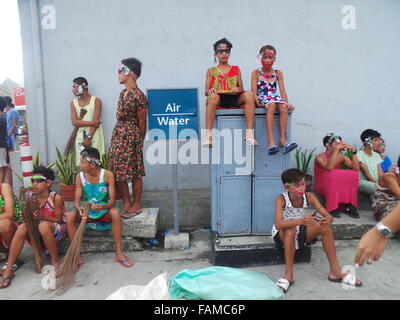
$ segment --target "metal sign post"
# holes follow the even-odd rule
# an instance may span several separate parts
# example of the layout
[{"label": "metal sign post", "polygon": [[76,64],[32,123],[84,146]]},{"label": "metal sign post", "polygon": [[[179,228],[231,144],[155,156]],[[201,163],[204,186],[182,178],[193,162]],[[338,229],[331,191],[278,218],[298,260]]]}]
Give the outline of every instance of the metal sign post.
[{"label": "metal sign post", "polygon": [[[148,89],[147,94],[149,105],[149,139],[152,141],[165,139],[169,140],[169,162],[172,166],[173,211],[174,217],[174,229],[172,231],[175,235],[179,235],[179,226],[178,171],[178,139],[186,140],[188,138],[198,139],[198,94],[197,89]],[[179,134],[185,129],[185,136],[180,138]],[[159,137],[160,131],[164,135],[163,139]]]}]

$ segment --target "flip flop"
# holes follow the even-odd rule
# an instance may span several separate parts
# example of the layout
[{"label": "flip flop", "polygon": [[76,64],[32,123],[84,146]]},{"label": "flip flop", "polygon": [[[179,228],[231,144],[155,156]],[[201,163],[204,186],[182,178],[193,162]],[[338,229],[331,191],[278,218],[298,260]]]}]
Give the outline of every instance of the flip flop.
[{"label": "flip flop", "polygon": [[[123,219],[129,219],[134,217],[142,213],[142,210],[135,212],[128,212],[124,213],[121,215]],[[130,216],[127,216],[128,215]]]},{"label": "flip flop", "polygon": [[329,277],[328,278],[329,281],[336,283],[340,283],[357,287],[362,287],[362,283],[361,281],[356,279],[355,277],[350,274],[347,274],[344,278],[340,279],[333,279]]},{"label": "flip flop", "polygon": [[[1,282],[0,289],[4,289],[10,286],[13,278],[15,277],[15,275],[13,272],[9,277],[3,278]],[[5,286],[4,281],[8,281],[8,282]]]},{"label": "flip flop", "polygon": [[133,262],[126,258],[127,259],[120,260],[116,259],[115,262],[117,262],[121,264],[123,266],[127,268],[129,268],[133,266],[134,264]]},{"label": "flip flop", "polygon": [[298,147],[298,144],[293,142],[294,143],[287,144],[284,148],[283,154],[286,154],[292,151]]},{"label": "flip flop", "polygon": [[244,141],[245,141],[247,145],[252,146],[257,146],[260,144],[253,138],[245,138]]},{"label": "flip flop", "polygon": [[[13,266],[12,268],[12,272],[14,272],[18,270],[24,263],[25,262],[21,260],[17,260]],[[2,267],[0,271],[0,275],[2,275],[7,268],[8,264],[8,262],[6,262],[3,267]]]},{"label": "flip flop", "polygon": [[286,279],[282,278],[278,280],[276,284],[282,291],[285,295],[289,289],[295,282],[295,281],[290,282]]},{"label": "flip flop", "polygon": [[269,155],[273,155],[279,152],[279,148],[275,145],[273,146],[268,148],[268,153]]}]

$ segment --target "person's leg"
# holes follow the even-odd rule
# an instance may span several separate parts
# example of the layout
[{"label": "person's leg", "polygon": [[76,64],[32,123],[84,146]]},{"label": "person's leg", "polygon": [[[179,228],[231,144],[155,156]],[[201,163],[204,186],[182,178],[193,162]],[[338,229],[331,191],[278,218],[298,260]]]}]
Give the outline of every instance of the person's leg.
[{"label": "person's leg", "polygon": [[128,186],[127,181],[122,181],[124,182],[117,182],[116,185],[120,195],[124,203],[123,210],[124,211],[129,211],[132,205],[129,194],[129,190]]},{"label": "person's leg", "polygon": [[[13,266],[16,262],[21,252],[24,245],[24,243],[27,237],[27,229],[26,224],[21,224],[18,228],[11,242],[11,245],[9,249],[9,253],[7,263],[7,267],[2,274],[3,278],[7,278],[13,275],[13,271],[12,270]],[[0,283],[0,287],[1,286],[5,285],[4,280]]]},{"label": "person's leg", "polygon": [[130,212],[136,212],[136,213],[140,212],[142,208],[141,205],[142,192],[143,186],[143,182],[142,178],[136,178],[132,180],[132,186],[133,200],[133,204],[130,209]]},{"label": "person's leg", "polygon": [[251,145],[258,145],[257,141],[254,140],[254,121],[255,103],[253,94],[247,91],[240,94],[237,104],[237,106],[243,105],[244,103],[245,107],[244,109],[246,124],[246,141]]},{"label": "person's leg", "polygon": [[116,261],[122,264],[127,267],[132,266],[133,264],[124,254],[122,250],[122,225],[121,216],[117,208],[112,208],[107,214],[110,218],[111,216],[112,224],[112,232],[115,245],[116,259]]},{"label": "person's leg", "polygon": [[[296,236],[297,232],[297,229],[298,228],[294,227],[289,229],[285,229],[281,236],[281,240],[282,240],[284,245],[285,261],[285,274],[283,278],[284,278],[290,282],[294,282],[294,272],[293,267],[295,255],[296,248],[295,247]],[[280,230],[280,234],[282,231],[284,230]]]},{"label": "person's leg", "polygon": [[277,104],[279,110],[280,116],[280,146],[282,147],[286,146],[287,142],[286,137],[287,126],[288,120],[288,108],[286,104],[278,103],[280,104]]},{"label": "person's leg", "polygon": [[276,110],[276,104],[272,102],[268,104],[266,112],[266,120],[267,132],[267,136],[268,146],[269,148],[276,145],[273,133],[274,118],[274,114]]},{"label": "person's leg", "polygon": [[212,93],[208,95],[206,103],[206,130],[208,133],[212,129],[215,118],[216,111],[216,107],[220,104],[220,96],[216,93]]},{"label": "person's leg", "polygon": [[10,184],[11,188],[13,185],[13,180],[11,167],[10,165],[6,167],[5,171],[5,175],[4,182]]},{"label": "person's leg", "polygon": [[9,249],[10,249],[12,240],[17,228],[17,226],[14,221],[13,221],[9,219],[2,219],[4,220],[0,220],[0,232],[4,241],[6,244]]},{"label": "person's leg", "polygon": [[41,222],[38,227],[39,231],[41,235],[46,248],[50,252],[51,262],[55,269],[57,269],[60,265],[58,252],[57,247],[57,241],[54,235],[55,229],[55,225],[54,223],[45,221],[46,222]]}]

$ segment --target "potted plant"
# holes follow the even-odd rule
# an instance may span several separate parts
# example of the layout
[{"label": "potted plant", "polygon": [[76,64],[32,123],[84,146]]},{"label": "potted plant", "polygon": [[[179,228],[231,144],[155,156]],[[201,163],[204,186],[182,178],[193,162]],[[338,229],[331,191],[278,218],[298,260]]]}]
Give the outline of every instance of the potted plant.
[{"label": "potted plant", "polygon": [[55,167],[57,168],[56,175],[60,182],[59,181],[60,190],[64,200],[68,202],[74,201],[75,185],[76,176],[78,172],[76,165],[76,157],[75,152],[71,152],[65,156],[63,156],[58,148],[56,147],[57,158],[55,162]]},{"label": "potted plant", "polygon": [[314,155],[316,148],[315,148],[310,152],[306,149],[302,150],[301,146],[300,148],[297,148],[295,154],[297,169],[301,170],[305,175],[306,177],[306,190],[309,191],[311,190],[312,180],[312,175],[309,175],[308,172],[310,164],[311,161]]}]

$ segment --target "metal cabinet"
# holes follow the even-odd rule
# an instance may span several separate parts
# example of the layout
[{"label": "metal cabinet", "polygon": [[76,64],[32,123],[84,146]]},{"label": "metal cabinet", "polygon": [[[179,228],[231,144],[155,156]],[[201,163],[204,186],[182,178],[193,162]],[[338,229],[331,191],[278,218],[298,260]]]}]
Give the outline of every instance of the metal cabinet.
[{"label": "metal cabinet", "polygon": [[[229,109],[227,110],[218,110],[215,125],[217,131],[210,157],[211,161],[211,194],[212,230],[217,232],[219,236],[269,235],[274,221],[275,197],[284,190],[279,175],[290,166],[290,154],[284,156],[281,150],[277,155],[269,156],[267,150],[267,137],[265,115],[265,109],[256,109],[255,122],[255,136],[260,145],[251,152],[252,148],[247,148],[244,141],[245,131],[245,121],[243,109]],[[279,143],[279,115],[275,115],[274,132],[275,140]],[[291,134],[291,114],[289,114],[287,134],[289,142]],[[245,168],[251,168],[246,172]],[[247,149],[247,161],[246,156]]]}]

